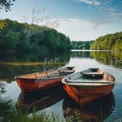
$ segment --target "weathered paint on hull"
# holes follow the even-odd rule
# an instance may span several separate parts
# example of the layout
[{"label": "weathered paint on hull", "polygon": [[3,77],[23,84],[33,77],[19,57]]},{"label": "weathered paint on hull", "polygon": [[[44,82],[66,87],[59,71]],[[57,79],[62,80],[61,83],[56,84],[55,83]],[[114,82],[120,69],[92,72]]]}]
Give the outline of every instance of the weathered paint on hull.
[{"label": "weathered paint on hull", "polygon": [[66,76],[73,73],[74,71],[75,73],[75,68],[73,67],[64,67],[57,69],[57,70],[45,72],[40,72],[28,74],[15,77],[19,87],[20,87],[22,91],[36,91],[41,89],[45,89],[55,86],[61,85],[61,80]]},{"label": "weathered paint on hull", "polygon": [[20,78],[22,79],[17,78],[16,80],[18,84],[18,85],[21,89],[23,91],[31,91],[35,90],[33,91],[37,90],[51,88],[49,87],[60,85],[61,83],[61,81],[63,77],[62,78],[58,78],[48,79],[24,79]]},{"label": "weathered paint on hull", "polygon": [[85,87],[79,86],[81,87],[70,86],[65,84],[64,87],[65,90],[71,98],[73,98],[77,103],[82,104],[90,102],[101,97],[106,95],[110,93],[114,87],[114,84],[102,86],[91,86],[93,87],[89,86]]}]

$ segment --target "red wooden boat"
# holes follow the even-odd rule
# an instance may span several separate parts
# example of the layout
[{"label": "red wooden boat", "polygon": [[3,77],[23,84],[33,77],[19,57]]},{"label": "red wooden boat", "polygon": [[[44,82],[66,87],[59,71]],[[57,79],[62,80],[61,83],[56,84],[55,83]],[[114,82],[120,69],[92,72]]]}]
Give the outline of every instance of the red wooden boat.
[{"label": "red wooden boat", "polygon": [[20,87],[22,91],[33,91],[42,89],[51,88],[49,87],[60,85],[61,83],[62,78],[63,78],[68,75],[74,72],[75,71],[74,67],[63,67],[61,68],[60,68],[54,71],[43,72],[39,72],[30,74],[23,75],[15,77],[19,87]]},{"label": "red wooden boat", "polygon": [[82,104],[89,102],[101,97],[110,93],[114,87],[115,82],[115,78],[111,75],[108,73],[104,72],[99,69],[92,69],[94,68],[83,71],[74,73],[62,79],[62,83],[64,84],[64,88],[65,90],[71,98],[73,98],[77,103]]}]

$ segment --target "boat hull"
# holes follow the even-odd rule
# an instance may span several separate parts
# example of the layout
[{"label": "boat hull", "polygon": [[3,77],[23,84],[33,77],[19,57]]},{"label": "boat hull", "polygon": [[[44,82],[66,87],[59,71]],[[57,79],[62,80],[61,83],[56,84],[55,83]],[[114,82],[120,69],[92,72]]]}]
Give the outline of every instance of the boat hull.
[{"label": "boat hull", "polygon": [[19,76],[16,77],[16,81],[18,85],[21,89],[23,91],[36,91],[42,89],[47,89],[51,87],[61,85],[61,80],[66,76],[73,73],[74,71],[75,73],[75,71],[74,67],[63,67],[65,68],[61,68],[54,71],[44,72],[39,73],[41,72],[39,72],[25,75]]},{"label": "boat hull", "polygon": [[77,72],[66,77],[62,79],[62,83],[64,84],[64,88],[68,95],[76,101],[77,103],[82,104],[90,102],[96,99],[106,95],[110,93],[114,87],[115,83],[115,78],[110,74],[106,72],[104,72],[98,69],[91,69],[93,70],[89,69],[91,70],[80,71],[82,72]]},{"label": "boat hull", "polygon": [[106,95],[110,93],[114,87],[114,84],[112,84],[108,86],[104,85],[106,86],[91,86],[93,87],[89,86],[84,86],[86,87],[82,86],[77,87],[79,86],[75,87],[77,86],[74,86],[64,85],[64,89],[70,97],[74,99],[77,103],[82,104],[90,102],[101,97]]},{"label": "boat hull", "polygon": [[20,87],[22,91],[30,91],[35,90],[33,91],[37,90],[44,89],[59,85],[61,84],[61,81],[63,77],[59,78],[47,79],[28,79],[16,78],[17,83],[19,87]]}]

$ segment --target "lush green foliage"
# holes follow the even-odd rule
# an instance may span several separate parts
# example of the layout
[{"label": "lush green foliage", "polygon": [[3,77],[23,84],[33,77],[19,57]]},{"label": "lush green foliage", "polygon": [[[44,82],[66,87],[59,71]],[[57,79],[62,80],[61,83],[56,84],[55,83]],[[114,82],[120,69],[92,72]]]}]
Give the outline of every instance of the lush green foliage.
[{"label": "lush green foliage", "polygon": [[6,26],[6,22],[2,20],[0,20],[0,29],[2,29]]},{"label": "lush green foliage", "polygon": [[72,49],[90,49],[90,47],[93,42],[94,41],[72,41],[72,44],[71,42]]},{"label": "lush green foliage", "polygon": [[12,52],[20,52],[40,51],[45,53],[50,52],[69,51],[70,49],[70,39],[63,34],[58,32],[54,29],[49,28],[44,26],[39,26],[32,24],[30,25],[26,23],[19,23],[16,21],[12,21],[8,19],[4,20],[2,20],[0,31],[0,52],[7,52],[5,53]]},{"label": "lush green foliage", "polygon": [[105,35],[105,36],[100,37],[97,39],[96,40],[91,46],[91,49],[94,50],[94,49],[97,50],[113,50],[122,51],[122,32],[117,32],[117,33]]}]

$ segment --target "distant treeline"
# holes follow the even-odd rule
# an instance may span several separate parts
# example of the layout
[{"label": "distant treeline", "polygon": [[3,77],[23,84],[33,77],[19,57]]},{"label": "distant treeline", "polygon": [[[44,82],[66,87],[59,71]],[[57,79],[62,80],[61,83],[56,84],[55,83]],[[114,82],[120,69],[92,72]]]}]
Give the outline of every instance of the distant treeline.
[{"label": "distant treeline", "polygon": [[16,53],[23,52],[40,51],[45,53],[52,52],[50,53],[57,52],[65,52],[70,50],[71,49],[70,38],[63,34],[58,32],[54,29],[49,28],[45,26],[39,26],[32,24],[31,25],[26,23],[20,23],[16,21],[8,20],[10,19],[6,19],[4,20],[0,20],[0,52],[10,53],[12,52]]},{"label": "distant treeline", "polygon": [[95,41],[72,41],[71,44],[72,49],[82,49],[82,50],[86,49],[90,49],[91,44]]},{"label": "distant treeline", "polygon": [[93,44],[92,44],[90,49],[95,50],[93,49],[98,50],[111,50],[122,51],[122,32],[116,32],[118,33],[110,34],[106,35],[98,38],[97,40],[96,38],[96,42],[95,40]]}]

